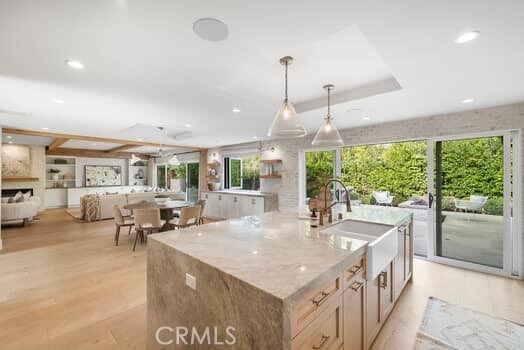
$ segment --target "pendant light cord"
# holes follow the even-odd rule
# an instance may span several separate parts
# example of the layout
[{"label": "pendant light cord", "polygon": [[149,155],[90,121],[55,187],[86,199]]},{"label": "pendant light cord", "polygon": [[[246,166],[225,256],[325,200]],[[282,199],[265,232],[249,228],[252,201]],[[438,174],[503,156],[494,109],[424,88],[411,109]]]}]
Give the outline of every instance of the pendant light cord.
[{"label": "pendant light cord", "polygon": [[286,60],[285,67],[285,99],[287,102],[288,98],[288,63]]},{"label": "pendant light cord", "polygon": [[326,89],[329,91],[327,91],[328,93],[328,111],[327,116],[330,117],[330,94],[331,88]]}]

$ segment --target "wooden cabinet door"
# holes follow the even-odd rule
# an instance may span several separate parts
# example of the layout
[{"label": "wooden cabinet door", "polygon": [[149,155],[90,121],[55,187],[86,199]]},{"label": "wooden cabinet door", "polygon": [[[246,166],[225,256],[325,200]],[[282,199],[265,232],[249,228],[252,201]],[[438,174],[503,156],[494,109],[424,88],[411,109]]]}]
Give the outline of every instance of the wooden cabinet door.
[{"label": "wooden cabinet door", "polygon": [[217,202],[216,208],[217,208],[215,216],[219,218],[227,219],[229,213],[227,200],[227,196],[222,194],[217,194],[217,199],[216,204]]},{"label": "wooden cabinet door", "polygon": [[395,257],[394,262],[393,270],[394,274],[394,285],[395,299],[398,299],[402,290],[404,284],[405,268],[405,230],[401,227],[399,227],[398,232],[398,255]]},{"label": "wooden cabinet door", "polygon": [[366,281],[363,279],[357,278],[348,289],[346,289],[343,295],[344,323],[343,322],[344,332],[344,350],[366,350],[365,318],[366,314]]},{"label": "wooden cabinet door", "polygon": [[366,343],[370,346],[381,328],[382,319],[381,306],[381,274],[373,280],[367,282],[366,291],[366,316],[365,321],[366,327]]},{"label": "wooden cabinet door", "polygon": [[380,284],[381,304],[381,309],[382,315],[381,320],[383,323],[392,310],[395,302],[394,286],[393,281],[393,261],[388,266],[379,276],[380,280]]},{"label": "wooden cabinet door", "polygon": [[254,207],[254,214],[256,215],[260,215],[264,214],[265,210],[264,209],[264,198],[262,197],[252,197],[252,203]]},{"label": "wooden cabinet door", "polygon": [[413,221],[412,219],[406,228],[404,233],[405,241],[405,257],[404,261],[405,267],[405,271],[404,280],[406,281],[410,279],[412,275],[413,271]]}]

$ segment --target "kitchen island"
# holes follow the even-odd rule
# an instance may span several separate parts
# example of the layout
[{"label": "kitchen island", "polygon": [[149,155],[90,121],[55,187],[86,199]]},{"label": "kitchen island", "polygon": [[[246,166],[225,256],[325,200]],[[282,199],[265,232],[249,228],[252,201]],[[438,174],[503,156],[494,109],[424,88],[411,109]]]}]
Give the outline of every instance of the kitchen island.
[{"label": "kitchen island", "polygon": [[369,241],[337,233],[323,232],[329,225],[312,228],[309,220],[300,220],[296,214],[274,212],[214,223],[179,231],[171,231],[151,236],[148,243],[147,291],[148,319],[148,349],[261,349],[365,349],[371,344],[411,275],[412,262],[410,229],[411,215],[407,212],[382,209],[366,209],[357,207],[350,213],[344,213],[344,219],[371,221],[394,231],[399,243],[398,254],[378,276],[366,277],[366,257]]}]

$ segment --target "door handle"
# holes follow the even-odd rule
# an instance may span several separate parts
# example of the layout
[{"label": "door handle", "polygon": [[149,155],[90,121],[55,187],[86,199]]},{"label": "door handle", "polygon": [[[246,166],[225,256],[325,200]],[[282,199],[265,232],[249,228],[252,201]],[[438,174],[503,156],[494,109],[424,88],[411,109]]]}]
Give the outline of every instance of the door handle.
[{"label": "door handle", "polygon": [[434,201],[434,197],[432,193],[429,193],[429,208],[433,208],[432,207]]}]

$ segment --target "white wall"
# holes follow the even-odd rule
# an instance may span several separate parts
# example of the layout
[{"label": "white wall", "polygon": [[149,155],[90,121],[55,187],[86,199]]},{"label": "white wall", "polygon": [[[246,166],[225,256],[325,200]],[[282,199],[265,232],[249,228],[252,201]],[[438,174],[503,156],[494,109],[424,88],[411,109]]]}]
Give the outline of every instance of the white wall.
[{"label": "white wall", "polygon": [[78,157],[76,160],[76,187],[85,187],[85,181],[84,177],[85,171],[85,165],[91,165],[114,166],[120,166],[122,170],[122,186],[129,184],[129,162],[127,159],[99,158],[94,158]]}]

